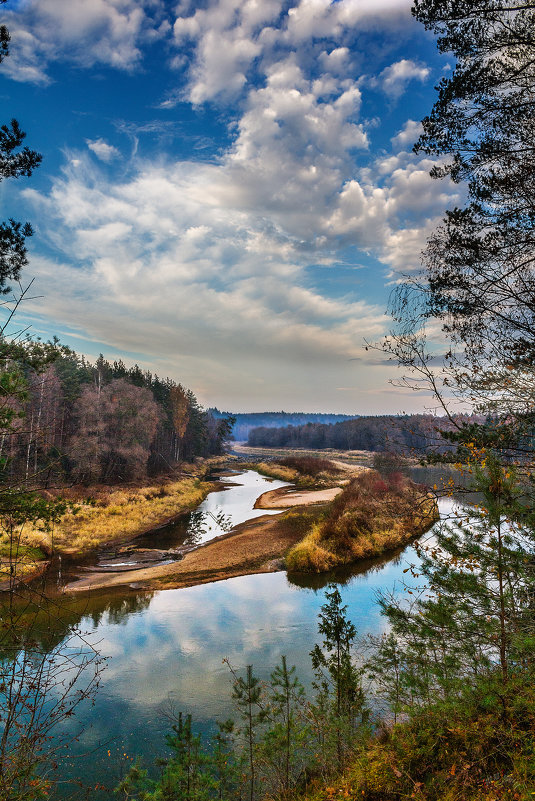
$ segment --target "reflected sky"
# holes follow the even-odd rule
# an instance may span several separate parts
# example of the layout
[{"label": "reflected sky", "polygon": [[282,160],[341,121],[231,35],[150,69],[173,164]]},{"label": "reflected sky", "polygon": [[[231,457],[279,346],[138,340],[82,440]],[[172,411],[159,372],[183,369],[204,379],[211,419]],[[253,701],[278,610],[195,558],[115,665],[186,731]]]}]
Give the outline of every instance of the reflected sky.
[{"label": "reflected sky", "polygon": [[252,470],[248,470],[230,477],[229,481],[238,484],[226,490],[210,493],[198,508],[197,512],[203,515],[205,532],[201,536],[200,542],[204,542],[229,530],[233,527],[247,520],[267,514],[278,514],[281,510],[274,510],[254,509],[254,503],[261,494],[285,486],[289,486],[288,482],[267,478]]},{"label": "reflected sky", "polygon": [[280,510],[272,510],[254,509],[254,504],[258,497],[264,493],[285,486],[289,486],[288,482],[267,478],[252,470],[246,470],[224,479],[226,488],[210,493],[195,511],[182,516],[176,521],[144,536],[136,539],[136,546],[141,547],[171,548],[179,546],[189,547],[199,545],[227,532],[240,523],[267,514],[280,514]]},{"label": "reflected sky", "polygon": [[[111,657],[94,707],[86,709],[84,718],[77,716],[84,729],[75,750],[81,753],[92,753],[90,761],[83,759],[86,778],[101,779],[104,772],[112,785],[119,779],[121,767],[127,763],[123,755],[142,755],[148,765],[165,750],[164,737],[170,726],[159,708],[171,698],[175,709],[191,713],[198,729],[205,732],[213,730],[215,721],[232,715],[230,674],[222,660],[226,657],[239,670],[253,663],[256,674],[266,680],[283,653],[296,666],[301,681],[307,686],[312,678],[309,653],[317,639],[317,616],[324,599],[324,591],[297,587],[289,582],[284,572],[242,577],[186,589],[164,591],[153,595],[149,606],[120,617],[105,612],[96,628],[89,613],[81,624],[82,629],[91,630],[103,654]],[[409,548],[394,560],[352,578],[341,588],[342,598],[361,636],[380,633],[387,625],[378,612],[376,591],[400,587],[404,568],[417,559],[413,549]],[[73,773],[80,773],[80,765],[76,762]]]},{"label": "reflected sky", "polygon": [[[239,671],[252,664],[257,675],[266,680],[283,653],[296,667],[301,681],[308,686],[312,677],[309,653],[317,640],[317,616],[324,599],[324,589],[297,586],[282,572],[241,577],[185,589],[163,591],[121,604],[117,594],[108,599],[102,595],[88,598],[80,626],[89,633],[103,655],[110,657],[94,707],[86,708],[72,724],[73,731],[84,730],[73,750],[86,755],[71,768],[74,775],[84,774],[86,781],[101,781],[105,774],[110,787],[115,785],[128,762],[123,755],[141,755],[148,766],[165,750],[165,736],[170,724],[162,715],[160,707],[172,699],[175,710],[191,713],[199,731],[212,732],[216,721],[232,715],[230,674],[222,659],[227,658]],[[379,634],[386,629],[386,622],[379,613],[377,594],[378,590],[403,592],[404,569],[419,562],[414,549],[409,546],[395,556],[362,565],[358,574],[344,577],[339,590],[360,636]],[[260,493],[253,473],[248,484],[239,489],[258,497]],[[453,499],[441,501],[441,513],[448,517],[453,508]],[[208,496],[213,510],[217,508],[217,493]],[[95,798],[109,798],[106,793]],[[270,489],[282,483],[273,482]]]}]

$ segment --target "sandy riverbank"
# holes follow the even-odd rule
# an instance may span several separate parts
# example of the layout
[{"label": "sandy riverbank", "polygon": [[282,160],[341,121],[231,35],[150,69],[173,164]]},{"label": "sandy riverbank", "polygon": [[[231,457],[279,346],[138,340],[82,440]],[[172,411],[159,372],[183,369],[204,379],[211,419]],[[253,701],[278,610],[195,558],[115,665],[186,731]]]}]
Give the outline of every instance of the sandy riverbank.
[{"label": "sandy riverbank", "polygon": [[295,527],[286,525],[283,517],[264,516],[242,523],[230,532],[209,542],[184,556],[182,560],[163,565],[158,565],[124,573],[93,573],[67,585],[65,591],[69,593],[85,592],[120,587],[139,589],[161,589],[182,588],[248,574],[270,572],[283,569],[282,555],[302,537],[302,532],[296,531]]},{"label": "sandy riverbank", "polygon": [[282,487],[262,494],[254,504],[254,508],[270,510],[273,509],[286,509],[298,506],[320,503],[330,502],[342,491],[342,487],[334,487],[326,489],[314,490],[296,490],[292,487]]}]

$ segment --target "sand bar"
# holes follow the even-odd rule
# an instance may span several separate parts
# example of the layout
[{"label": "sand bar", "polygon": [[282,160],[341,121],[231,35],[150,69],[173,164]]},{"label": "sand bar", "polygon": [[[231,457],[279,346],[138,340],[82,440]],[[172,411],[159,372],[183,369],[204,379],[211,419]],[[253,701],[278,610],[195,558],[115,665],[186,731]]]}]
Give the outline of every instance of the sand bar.
[{"label": "sand bar", "polygon": [[297,506],[329,502],[335,498],[342,490],[342,487],[335,487],[317,490],[296,490],[292,487],[284,487],[273,490],[267,491],[260,496],[255,503],[254,508],[265,509],[285,509]]}]

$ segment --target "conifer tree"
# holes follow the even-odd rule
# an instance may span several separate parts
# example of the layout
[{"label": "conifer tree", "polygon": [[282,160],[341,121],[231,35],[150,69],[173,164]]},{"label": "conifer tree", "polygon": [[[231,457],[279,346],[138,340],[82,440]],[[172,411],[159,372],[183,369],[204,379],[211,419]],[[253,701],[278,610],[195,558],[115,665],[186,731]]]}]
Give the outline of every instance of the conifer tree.
[{"label": "conifer tree", "polygon": [[266,720],[266,709],[263,697],[262,686],[258,677],[254,676],[252,664],[247,666],[245,678],[237,675],[227,660],[225,660],[229,667],[234,678],[232,693],[232,699],[240,714],[242,724],[237,733],[241,734],[245,749],[249,776],[249,797],[250,801],[254,800],[257,787],[257,755],[258,731],[259,727]]},{"label": "conifer tree", "polygon": [[282,655],[280,661],[271,674],[268,693],[268,707],[267,718],[269,725],[262,738],[262,756],[268,767],[268,773],[274,774],[277,795],[287,796],[304,767],[307,749],[306,745],[310,735],[304,714],[304,703],[305,691],[296,674],[296,665],[288,668],[286,656]]},{"label": "conifer tree", "polygon": [[352,650],[357,633],[356,629],[346,615],[347,606],[342,604],[341,595],[336,585],[331,584],[326,592],[326,602],[321,608],[318,625],[319,632],[323,635],[322,648],[317,643],[310,654],[315,675],[314,687],[317,692],[316,702],[312,709],[313,715],[317,721],[321,721],[318,730],[324,750],[328,745],[330,730],[333,729],[335,740],[335,753],[338,769],[341,770],[357,727],[357,715],[364,713],[364,702],[361,684],[361,671],[356,668],[353,661]]}]

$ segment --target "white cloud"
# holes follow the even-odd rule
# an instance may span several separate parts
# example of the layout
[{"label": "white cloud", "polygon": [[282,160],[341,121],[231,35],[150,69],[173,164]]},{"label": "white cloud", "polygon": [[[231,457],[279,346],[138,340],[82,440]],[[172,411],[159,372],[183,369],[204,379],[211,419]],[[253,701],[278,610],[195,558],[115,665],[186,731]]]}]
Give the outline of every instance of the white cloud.
[{"label": "white cloud", "polygon": [[86,139],[86,143],[89,149],[101,160],[105,162],[109,162],[120,156],[119,150],[106,142],[101,137],[96,140],[92,140]]},{"label": "white cloud", "polygon": [[[402,20],[410,21],[410,1],[403,0],[300,0],[287,10],[283,0],[214,0],[205,8],[196,8],[192,14],[189,5],[179,7],[173,29],[176,45],[181,48],[186,41],[192,43],[194,48],[193,62],[190,66],[184,96],[195,104],[239,94],[247,84],[248,78],[255,68],[261,76],[277,61],[281,60],[281,53],[303,55],[306,61],[318,59],[328,73],[349,77],[351,73],[351,61],[348,48],[342,39],[354,37],[357,29],[361,31],[374,26],[380,21],[383,27],[399,25]],[[315,41],[331,41],[340,38],[340,44],[328,51],[322,45],[315,45]]]},{"label": "white cloud", "polygon": [[197,9],[192,15],[178,16],[173,29],[176,44],[180,46],[186,41],[193,40],[195,44],[195,59],[190,71],[190,82],[186,95],[192,103],[198,104],[214,98],[219,95],[227,96],[237,94],[247,82],[246,74],[253,61],[262,51],[261,37],[269,23],[276,23],[282,10],[282,0],[219,0],[205,9]]},{"label": "white cloud", "polygon": [[421,122],[410,119],[406,121],[403,129],[390,139],[394,148],[404,149],[412,147],[423,132],[423,127]]},{"label": "white cloud", "polygon": [[348,67],[348,63],[350,60],[350,50],[346,47],[337,47],[329,52],[325,51],[320,54],[320,61],[328,73],[345,73]]},{"label": "white cloud", "polygon": [[[336,265],[342,247],[354,247],[376,256],[396,275],[414,268],[430,227],[459,190],[429,179],[430,161],[407,152],[419,125],[410,119],[392,140],[393,152],[376,158],[369,154],[373,128],[361,117],[365,81],[357,76],[350,45],[356,32],[409,15],[406,0],[300,0],[285,16],[282,0],[214,0],[202,9],[195,3],[181,3],[173,30],[176,45],[193,54],[185,88],[176,87],[160,104],[167,109],[186,97],[193,104],[225,101],[237,94],[232,144],[212,163],[165,159],[153,164],[131,158],[120,180],[113,181],[86,152],[67,154],[67,165],[47,195],[26,190],[26,197],[39,204],[40,234],[58,251],[56,260],[32,259],[47,293],[47,316],[119,350],[146,354],[147,362],[185,382],[212,402],[223,404],[246,385],[249,398],[256,385],[260,398],[266,385],[277,385],[281,404],[299,388],[300,398],[314,397],[319,408],[327,404],[331,386],[345,386],[348,361],[361,355],[363,338],[378,339],[389,325],[382,308],[358,298],[353,290],[336,299],[310,281],[308,265]],[[137,63],[139,41],[156,29],[143,9],[156,11],[158,4],[114,0],[107,5],[120,15],[139,10],[136,23],[123,41],[131,45],[124,67]],[[402,59],[381,72],[380,83],[394,98],[411,79],[425,80],[428,68]],[[101,137],[86,144],[99,159],[109,162],[121,154]],[[315,378],[321,368],[325,387],[318,388]],[[49,10],[60,1],[42,0]],[[104,14],[100,0],[89,3]],[[140,132],[124,128],[135,141]],[[81,21],[78,37],[88,34]]]},{"label": "white cloud", "polygon": [[410,59],[403,59],[392,64],[381,72],[379,79],[382,88],[385,93],[394,98],[399,97],[405,90],[408,83],[412,80],[426,81],[430,73],[429,68]]},{"label": "white cloud", "polygon": [[141,43],[165,36],[170,26],[163,17],[163,0],[67,0],[28,0],[17,8],[6,11],[5,20],[11,35],[10,57],[4,62],[3,69],[14,80],[41,83],[49,83],[48,67],[51,62],[62,60],[71,61],[86,67],[102,64],[125,70],[132,70],[142,59]]},{"label": "white cloud", "polygon": [[[234,146],[219,164],[184,162],[157,164],[131,162],[127,179],[115,184],[85,155],[73,156],[48,196],[26,190],[26,197],[39,204],[40,236],[46,236],[62,256],[53,262],[35,257],[31,262],[47,292],[47,315],[118,350],[146,353],[148,362],[188,383],[211,401],[229,398],[241,385],[250,388],[253,375],[260,395],[263,382],[274,381],[281,389],[281,399],[289,397],[297,381],[304,396],[325,397],[313,386],[316,369],[324,371],[331,386],[342,385],[348,361],[361,355],[363,338],[378,339],[389,324],[382,308],[353,297],[328,298],[320,288],[307,287],[307,265],[311,262],[328,264],[342,243],[372,251],[394,270],[414,269],[430,225],[428,216],[440,207],[442,187],[428,177],[429,162],[406,154],[382,177],[373,163],[360,177],[351,178],[351,161],[336,143],[355,135],[348,119],[359,109],[360,97],[352,88],[319,106],[310,81],[289,60],[273,70],[267,87],[251,97]],[[271,114],[272,128],[265,123],[267,109]],[[294,130],[304,131],[301,141]]]}]

